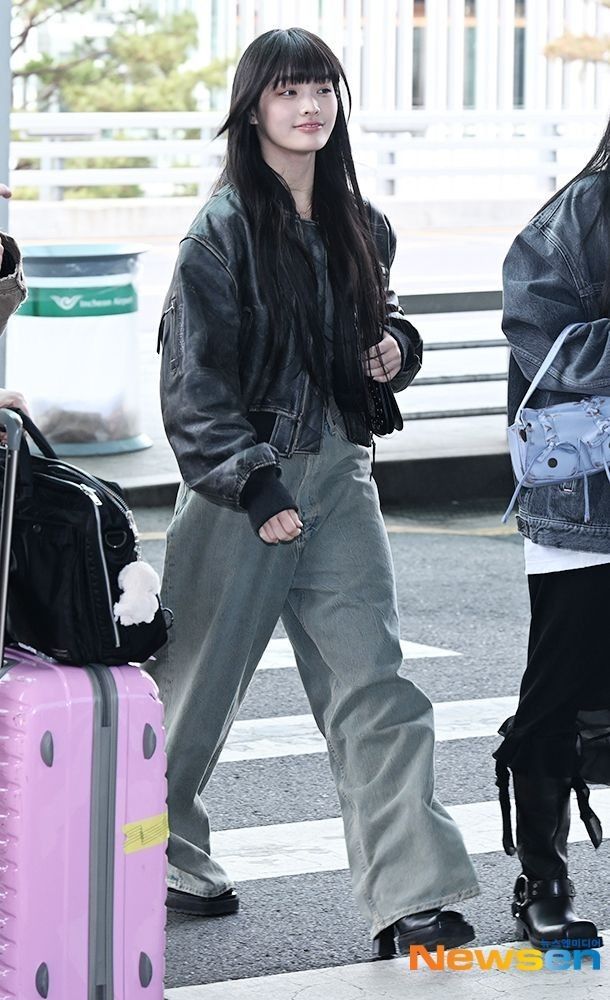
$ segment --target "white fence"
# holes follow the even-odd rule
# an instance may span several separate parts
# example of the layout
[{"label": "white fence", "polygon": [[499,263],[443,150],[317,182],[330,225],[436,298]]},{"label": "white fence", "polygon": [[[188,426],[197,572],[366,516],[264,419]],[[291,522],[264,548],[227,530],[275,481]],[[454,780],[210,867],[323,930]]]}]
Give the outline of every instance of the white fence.
[{"label": "white fence", "polygon": [[257,35],[272,28],[299,25],[320,34],[342,58],[354,97],[355,108],[366,111],[409,111],[418,106],[428,111],[454,111],[470,107],[477,111],[506,111],[520,104],[528,110],[608,110],[608,67],[545,60],[544,45],[568,31],[573,34],[610,35],[610,9],[595,0],[320,0],[182,0],[182,5],[196,11],[200,25],[199,60],[205,64],[217,58],[234,58]]},{"label": "white fence", "polygon": [[[606,118],[598,114],[505,112],[414,112],[406,113],[360,113],[351,125],[354,154],[360,180],[368,193],[410,199],[419,198],[535,196],[553,189],[578,170],[595,145]],[[60,200],[67,189],[103,187],[123,188],[134,185],[142,196],[205,195],[217,175],[224,151],[224,140],[212,140],[221,118],[217,113],[83,113],[15,114],[12,118],[13,140],[10,153],[10,181],[17,195],[27,189],[46,200]],[[120,163],[136,156],[144,165],[125,166]],[[108,162],[106,166],[95,165],[101,157]]]},{"label": "white fence", "polygon": [[[517,106],[530,111],[607,111],[610,102],[608,65],[545,59],[545,45],[568,31],[575,35],[610,36],[610,9],[598,0],[149,0],[162,15],[188,8],[196,14],[199,27],[193,65],[206,66],[217,60],[229,60],[226,87],[230,86],[235,61],[252,40],[265,30],[297,24],[320,34],[343,60],[357,111],[409,112],[418,107],[430,113],[471,109],[480,112],[508,111]],[[113,29],[111,20],[104,26],[103,19],[131,5],[131,0],[107,0],[92,13],[78,16],[74,11],[54,16],[52,31],[33,31],[18,59],[26,61],[86,35]],[[204,110],[226,106],[227,94],[219,90],[203,96]]]}]

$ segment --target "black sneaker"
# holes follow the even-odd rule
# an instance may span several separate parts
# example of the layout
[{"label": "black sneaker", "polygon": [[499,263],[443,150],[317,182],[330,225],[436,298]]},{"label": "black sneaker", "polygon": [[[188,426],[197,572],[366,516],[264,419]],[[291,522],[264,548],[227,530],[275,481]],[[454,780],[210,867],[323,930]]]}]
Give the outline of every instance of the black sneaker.
[{"label": "black sneaker", "polygon": [[239,898],[234,888],[217,896],[203,897],[169,887],[167,891],[166,905],[169,910],[205,917],[211,917],[227,915],[237,913],[239,908]]}]

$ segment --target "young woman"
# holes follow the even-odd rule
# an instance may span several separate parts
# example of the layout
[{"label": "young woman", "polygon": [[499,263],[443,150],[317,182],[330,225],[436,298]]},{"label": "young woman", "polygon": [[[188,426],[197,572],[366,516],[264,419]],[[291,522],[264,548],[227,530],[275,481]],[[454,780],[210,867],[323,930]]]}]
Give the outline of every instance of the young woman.
[{"label": "young woman", "polygon": [[[519,934],[534,944],[560,940],[562,947],[582,947],[582,941],[601,943],[594,922],[579,918],[573,908],[574,886],[567,873],[567,843],[570,821],[570,792],[574,786],[593,843],[598,846],[602,834],[589,808],[578,766],[576,716],[580,709],[610,707],[605,626],[610,579],[610,485],[604,473],[588,478],[588,505],[582,478],[557,485],[521,490],[517,523],[525,539],[525,558],[531,602],[531,621],[527,668],[522,680],[519,705],[511,725],[503,728],[504,740],[496,754],[499,786],[504,787],[505,845],[508,853],[514,852],[508,829],[507,767],[512,768],[517,814],[517,849],[522,869],[515,886],[513,908]],[[528,405],[536,407],[610,393],[610,122],[597,150],[581,172],[545,205],[512,244],[504,265],[504,331],[512,348],[509,376],[509,424],[553,342],[568,325],[576,323]]]},{"label": "young woman", "polygon": [[169,908],[207,916],[235,912],[239,902],[227,874],[210,856],[209,823],[201,797],[255,669],[280,617],[288,634],[316,722],[326,738],[341,805],[356,899],[373,932],[375,955],[385,957],[414,943],[455,945],[471,939],[474,931],[459,913],[441,910],[445,904],[477,894],[477,882],[459,831],[434,795],[432,710],[426,695],[398,673],[402,660],[392,563],[367,449],[371,441],[371,387],[388,381],[394,391],[406,387],[420,366],[421,343],[387,284],[396,241],[386,218],[363,201],[356,180],[340,92],[343,69],[324,41],[301,29],[268,31],[248,47],[237,68],[225,131],[228,139],[226,165],[215,193],[199,213],[181,246],[162,321],[162,403],[165,425],[183,477],[167,542],[163,597],[176,615],[169,646],[152,669],[166,706],[169,762]]}]

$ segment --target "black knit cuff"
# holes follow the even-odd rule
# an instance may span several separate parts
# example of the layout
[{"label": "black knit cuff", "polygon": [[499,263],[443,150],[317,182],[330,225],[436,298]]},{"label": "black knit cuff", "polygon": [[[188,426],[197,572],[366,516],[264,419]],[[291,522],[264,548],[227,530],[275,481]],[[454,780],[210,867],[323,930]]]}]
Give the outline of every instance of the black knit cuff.
[{"label": "black knit cuff", "polygon": [[247,511],[250,522],[256,535],[262,525],[276,514],[284,510],[291,509],[298,511],[298,507],[289,493],[279,479],[280,471],[279,466],[266,466],[254,471],[249,477],[240,495],[240,505]]},{"label": "black knit cuff", "polygon": [[10,252],[5,247],[3,250],[2,262],[0,268],[0,278],[8,277],[14,274],[16,270],[16,264],[14,259]]}]

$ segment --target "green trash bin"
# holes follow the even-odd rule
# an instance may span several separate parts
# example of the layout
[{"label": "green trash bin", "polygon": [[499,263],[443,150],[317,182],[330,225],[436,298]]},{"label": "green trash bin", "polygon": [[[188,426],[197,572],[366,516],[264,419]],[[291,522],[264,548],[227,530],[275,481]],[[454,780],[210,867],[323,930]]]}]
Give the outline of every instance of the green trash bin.
[{"label": "green trash bin", "polygon": [[137,327],[138,297],[136,280],[139,256],[147,248],[126,245],[80,244],[30,246],[23,249],[24,268],[29,295],[10,323],[7,344],[7,384],[26,395],[35,421],[60,455],[99,455],[133,451],[149,447],[153,441],[141,431],[138,398],[138,360]]}]

